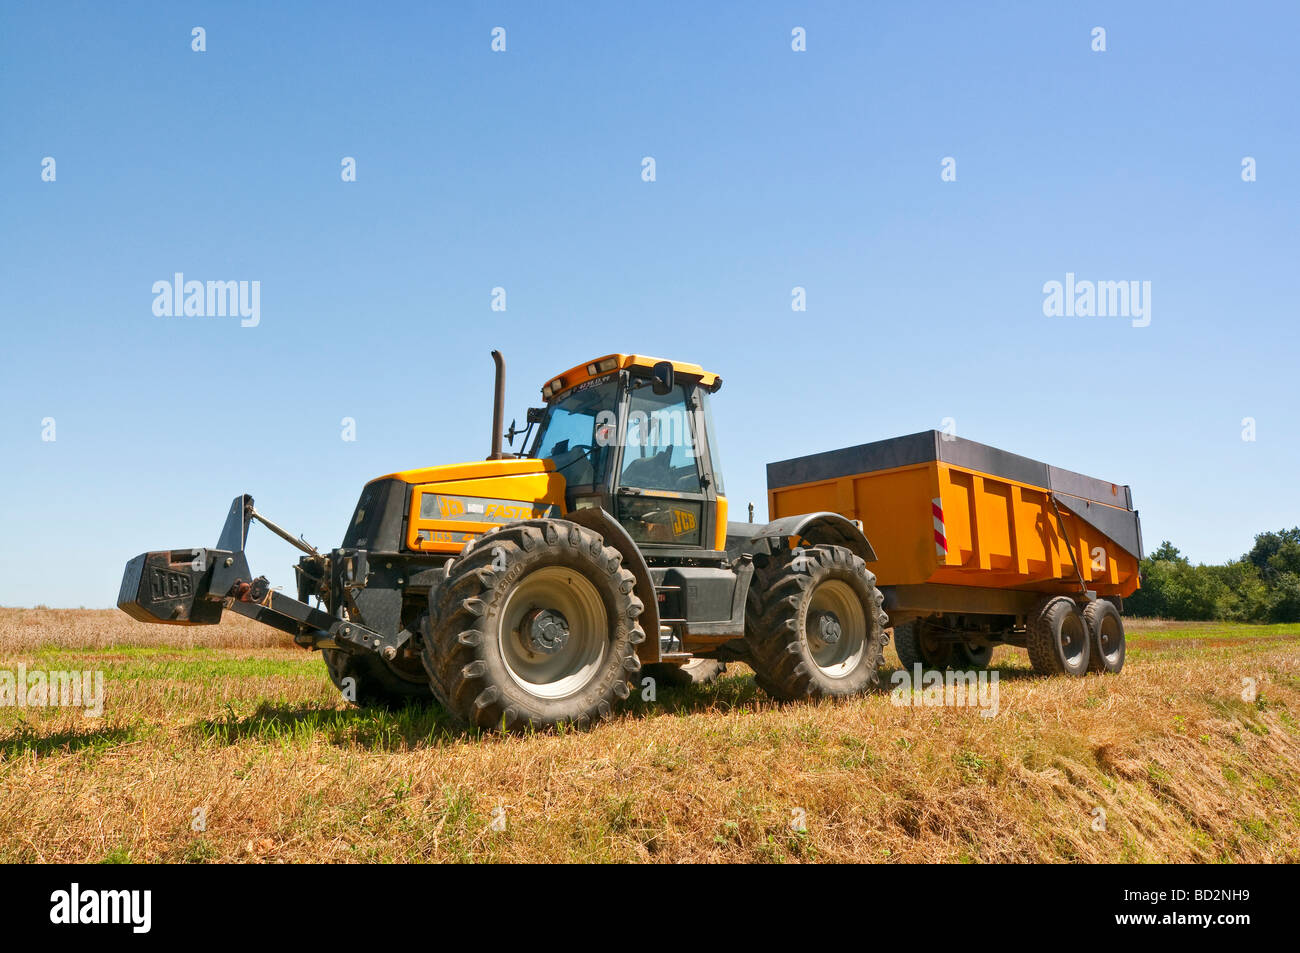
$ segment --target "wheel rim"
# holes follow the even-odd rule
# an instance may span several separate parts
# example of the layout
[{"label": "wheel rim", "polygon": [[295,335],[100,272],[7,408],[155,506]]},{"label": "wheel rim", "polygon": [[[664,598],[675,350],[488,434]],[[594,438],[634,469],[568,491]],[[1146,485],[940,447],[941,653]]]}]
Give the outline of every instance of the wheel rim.
[{"label": "wheel rim", "polygon": [[824,675],[833,678],[845,677],[855,669],[865,650],[868,630],[865,612],[856,592],[847,584],[839,580],[828,580],[815,589],[811,598],[805,625],[808,648],[813,661]]},{"label": "wheel rim", "polygon": [[502,660],[512,680],[531,694],[544,698],[562,698],[580,691],[596,677],[608,651],[609,631],[605,606],[595,586],[580,572],[564,567],[544,567],[529,574],[516,585],[503,607],[498,638]]},{"label": "wheel rim", "polygon": [[1117,664],[1123,651],[1123,635],[1118,618],[1109,614],[1104,614],[1100,624],[1098,634],[1098,646],[1105,661],[1112,666]]},{"label": "wheel rim", "polygon": [[1082,660],[1085,651],[1088,636],[1087,629],[1082,617],[1078,612],[1074,611],[1067,615],[1060,625],[1060,647],[1062,656],[1068,668],[1077,668]]}]

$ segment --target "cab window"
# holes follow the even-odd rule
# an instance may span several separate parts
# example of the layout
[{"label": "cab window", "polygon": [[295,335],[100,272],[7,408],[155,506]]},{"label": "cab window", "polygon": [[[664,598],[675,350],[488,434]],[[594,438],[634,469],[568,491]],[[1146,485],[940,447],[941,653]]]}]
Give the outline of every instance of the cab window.
[{"label": "cab window", "polygon": [[647,385],[633,391],[630,398],[619,485],[643,490],[698,494],[703,492],[697,457],[693,419],[687,403],[685,386],[677,386],[666,395],[657,395]]},{"label": "cab window", "polygon": [[551,405],[534,446],[533,457],[543,459],[552,459],[569,486],[593,484],[602,480],[616,422],[617,380],[612,376],[574,388]]}]

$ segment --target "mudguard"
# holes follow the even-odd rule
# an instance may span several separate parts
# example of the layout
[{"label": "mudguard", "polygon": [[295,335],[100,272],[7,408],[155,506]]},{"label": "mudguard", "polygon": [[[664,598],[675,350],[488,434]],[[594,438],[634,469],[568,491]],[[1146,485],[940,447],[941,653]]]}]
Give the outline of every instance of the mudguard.
[{"label": "mudguard", "polygon": [[728,523],[727,550],[740,554],[771,553],[772,542],[783,539],[801,540],[812,545],[822,544],[843,546],[868,562],[874,562],[877,557],[867,537],[858,524],[834,512],[824,511],[784,517],[766,524]]},{"label": "mudguard", "polygon": [[623,558],[623,566],[632,573],[636,581],[635,592],[645,605],[639,621],[647,637],[637,648],[637,655],[644,664],[660,661],[659,616],[656,590],[643,555],[624,527],[602,508],[592,507],[570,511],[561,518],[593,530],[601,534],[607,544],[618,550]]}]

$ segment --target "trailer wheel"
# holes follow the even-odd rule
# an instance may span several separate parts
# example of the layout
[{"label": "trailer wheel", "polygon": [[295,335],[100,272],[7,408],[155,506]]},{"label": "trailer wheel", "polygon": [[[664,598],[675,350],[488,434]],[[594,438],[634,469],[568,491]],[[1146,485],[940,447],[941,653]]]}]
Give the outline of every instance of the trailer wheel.
[{"label": "trailer wheel", "polygon": [[991,643],[978,646],[968,642],[956,644],[953,654],[953,665],[958,668],[970,670],[977,669],[986,669],[990,663],[995,648]]},{"label": "trailer wheel", "polygon": [[643,666],[642,675],[654,678],[657,683],[665,687],[707,686],[719,680],[726,671],[726,664],[717,660],[704,658],[695,658],[680,666],[669,663],[656,663]]},{"label": "trailer wheel", "polygon": [[1091,638],[1088,625],[1073,599],[1067,596],[1053,596],[1045,598],[1030,615],[1027,627],[1026,647],[1034,671],[1042,675],[1056,675],[1063,674],[1080,677],[1087,673],[1091,654]]},{"label": "trailer wheel", "polygon": [[610,714],[615,703],[629,697],[629,680],[641,670],[635,647],[646,638],[637,620],[644,606],[634,593],[635,577],[621,565],[621,555],[594,531],[564,520],[542,519],[510,524],[473,542],[448,567],[442,584],[436,588],[423,659],[436,695],[457,721],[487,729],[518,730],[564,724],[585,727]]},{"label": "trailer wheel", "polygon": [[410,704],[428,704],[435,700],[426,675],[423,669],[400,663],[391,664],[374,654],[354,654],[340,649],[322,649],[322,656],[332,683],[343,693],[345,698],[362,708],[377,708],[398,709]]},{"label": "trailer wheel", "polygon": [[933,628],[925,620],[914,619],[893,628],[895,649],[904,668],[910,671],[917,664],[921,664],[924,669],[945,669],[951,666],[954,653],[952,644],[937,639]]},{"label": "trailer wheel", "polygon": [[1095,600],[1084,609],[1083,614],[1091,639],[1090,670],[1098,672],[1119,673],[1125,661],[1126,648],[1124,628],[1120,613],[1114,604],[1106,600]]},{"label": "trailer wheel", "polygon": [[757,683],[772,697],[789,700],[858,694],[879,684],[878,667],[886,639],[887,618],[881,607],[883,598],[863,560],[845,547],[822,545],[776,554],[756,574],[757,598],[751,602],[751,618],[745,627]]}]

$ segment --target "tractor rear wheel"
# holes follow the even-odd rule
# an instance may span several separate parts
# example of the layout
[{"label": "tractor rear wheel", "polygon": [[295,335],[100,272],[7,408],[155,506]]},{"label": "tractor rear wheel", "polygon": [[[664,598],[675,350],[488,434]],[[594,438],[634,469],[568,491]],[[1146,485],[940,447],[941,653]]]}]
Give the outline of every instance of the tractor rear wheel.
[{"label": "tractor rear wheel", "polygon": [[878,668],[886,639],[887,618],[881,607],[883,598],[863,560],[845,547],[820,545],[775,554],[756,572],[746,635],[757,683],[772,697],[788,700],[859,694],[879,684]]},{"label": "tractor rear wheel", "polygon": [[656,663],[644,666],[641,675],[652,677],[663,687],[679,687],[704,686],[712,684],[722,677],[726,670],[726,663],[712,659],[695,658],[682,665],[676,665],[669,663]]},{"label": "tractor rear wheel", "polygon": [[1042,675],[1056,675],[1063,674],[1080,677],[1087,673],[1091,654],[1091,637],[1088,626],[1073,599],[1067,596],[1052,596],[1044,599],[1028,617],[1026,645],[1033,670]]},{"label": "tractor rear wheel", "polygon": [[331,680],[349,702],[363,708],[370,707],[396,709],[412,704],[429,704],[435,700],[426,674],[418,662],[414,665],[400,658],[389,664],[374,653],[356,654],[339,649],[322,649],[322,656]]},{"label": "tractor rear wheel", "polygon": [[558,518],[513,523],[474,541],[447,567],[442,584],[434,589],[423,658],[435,694],[457,721],[486,729],[519,730],[567,723],[583,727],[609,715],[615,704],[630,695],[629,681],[641,670],[635,647],[646,638],[637,620],[644,606],[634,593],[635,579],[621,564],[621,555],[592,530]]}]

